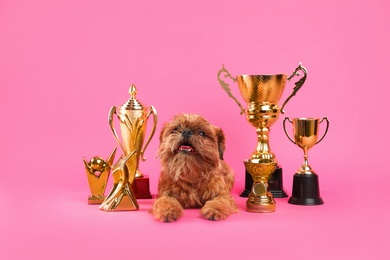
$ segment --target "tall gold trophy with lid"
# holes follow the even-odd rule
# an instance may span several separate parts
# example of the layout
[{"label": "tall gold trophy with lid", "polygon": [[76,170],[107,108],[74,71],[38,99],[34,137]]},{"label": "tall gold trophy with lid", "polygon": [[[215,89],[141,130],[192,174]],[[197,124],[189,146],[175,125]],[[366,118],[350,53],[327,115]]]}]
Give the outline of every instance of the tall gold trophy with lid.
[{"label": "tall gold trophy with lid", "polygon": [[[132,188],[137,199],[148,199],[152,198],[150,191],[149,176],[142,173],[139,169],[139,164],[140,160],[145,161],[144,153],[152,138],[155,132],[158,118],[156,110],[152,105],[148,108],[136,99],[137,89],[133,84],[129,90],[130,98],[118,109],[114,105],[109,112],[109,126],[117,142],[121,148],[125,157],[129,156],[131,153],[136,152],[134,162],[136,165],[134,180],[132,183]],[[151,114],[153,117],[153,124],[152,129],[148,138],[144,144],[146,133],[147,122]],[[116,115],[120,123],[120,127],[122,142],[120,140],[116,132],[114,124],[114,115]]]},{"label": "tall gold trophy with lid", "polygon": [[[218,79],[221,86],[238,105],[241,110],[241,114],[246,114],[247,121],[256,129],[257,139],[256,150],[252,153],[251,158],[244,161],[246,172],[246,189],[244,193],[248,190],[248,195],[245,194],[241,196],[249,196],[246,203],[247,211],[252,212],[271,212],[275,211],[276,207],[274,199],[269,187],[269,182],[274,181],[275,177],[271,175],[279,168],[275,155],[271,151],[269,143],[269,136],[270,128],[278,119],[280,113],[284,113],[284,108],[288,101],[295,95],[305,82],[307,75],[307,70],[300,64],[290,76],[284,74],[262,75],[239,75],[234,78],[224,66],[218,71]],[[287,82],[291,80],[294,76],[300,76],[300,71],[305,74],[296,82],[293,91],[280,108],[278,103],[282,95]],[[223,77],[238,83],[238,87],[242,97],[247,104],[246,110],[237,99],[232,94],[228,83],[224,81]],[[282,180],[281,175],[278,181],[279,186]],[[247,187],[249,183],[250,187]]]}]

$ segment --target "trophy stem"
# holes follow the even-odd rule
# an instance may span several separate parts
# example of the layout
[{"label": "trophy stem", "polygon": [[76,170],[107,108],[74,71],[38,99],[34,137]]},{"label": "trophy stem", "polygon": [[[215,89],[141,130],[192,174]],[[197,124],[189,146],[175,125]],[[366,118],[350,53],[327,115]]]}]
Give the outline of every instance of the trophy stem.
[{"label": "trophy stem", "polygon": [[140,178],[144,177],[144,174],[137,168],[135,176],[135,178]]},{"label": "trophy stem", "polygon": [[303,146],[304,154],[304,161],[302,165],[298,171],[297,174],[315,174],[315,173],[310,166],[308,162],[308,148],[306,145],[304,148]]},{"label": "trophy stem", "polygon": [[308,158],[308,150],[306,145],[303,150],[304,150],[304,164],[302,164],[306,167],[304,168],[307,168],[309,167]]},{"label": "trophy stem", "polygon": [[269,143],[269,127],[263,126],[261,127],[257,127],[256,132],[258,136],[258,141],[257,145],[256,150],[252,155],[252,159],[259,159],[264,163],[276,162],[275,156],[274,155],[271,151]]}]

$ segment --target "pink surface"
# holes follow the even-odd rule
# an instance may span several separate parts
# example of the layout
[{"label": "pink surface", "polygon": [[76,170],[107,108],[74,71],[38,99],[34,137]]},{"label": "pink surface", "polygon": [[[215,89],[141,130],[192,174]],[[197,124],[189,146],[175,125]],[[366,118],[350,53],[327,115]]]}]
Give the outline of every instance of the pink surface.
[{"label": "pink surface", "polygon": [[[0,259],[113,259],[139,257],[145,259],[266,259],[389,259],[389,184],[387,106],[389,100],[388,77],[390,50],[390,4],[386,1],[216,1],[81,1],[67,0],[47,1],[0,0],[0,90],[1,136],[0,155],[2,167],[0,185]],[[236,181],[233,193],[240,208],[240,212],[221,222],[211,222],[201,218],[198,210],[188,210],[177,223],[165,224],[155,221],[149,213],[153,200],[142,200],[138,212],[106,213],[86,204],[89,190],[81,158],[99,155],[106,158],[116,144],[107,124],[107,115],[111,106],[120,105],[128,98],[127,91],[132,82],[138,87],[138,98],[146,105],[154,105],[159,113],[158,134],[162,124],[177,113],[186,112],[200,113],[225,131],[227,142],[225,157],[236,172]],[[329,117],[330,129],[324,140],[309,152],[311,164],[320,176],[321,195],[325,202],[323,206],[305,207],[290,205],[286,199],[277,199],[277,212],[269,214],[253,214],[245,212],[245,199],[238,196],[244,185],[243,162],[255,147],[256,138],[254,130],[239,113],[239,108],[219,86],[216,75],[222,64],[234,74],[291,73],[300,61],[308,69],[309,75],[305,85],[287,105],[285,117]],[[285,190],[291,195],[292,175],[302,162],[302,151],[287,140],[282,129],[283,114],[271,131],[271,146],[284,170]],[[140,164],[140,169],[151,177],[151,191],[155,194],[160,166],[156,154],[158,140],[155,136],[146,152],[147,161]],[[292,92],[293,83],[288,83],[282,101]],[[234,94],[239,97],[237,88],[232,86]]]}]

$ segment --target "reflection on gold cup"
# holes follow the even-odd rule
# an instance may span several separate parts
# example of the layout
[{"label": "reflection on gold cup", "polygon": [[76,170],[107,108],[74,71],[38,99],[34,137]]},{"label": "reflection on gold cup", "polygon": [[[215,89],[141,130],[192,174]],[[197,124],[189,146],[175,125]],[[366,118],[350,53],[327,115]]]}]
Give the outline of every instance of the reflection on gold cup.
[{"label": "reflection on gold cup", "polygon": [[[327,133],[329,126],[329,120],[325,117],[321,120],[318,118],[295,118],[291,121],[287,116],[283,122],[283,128],[289,140],[301,148],[304,153],[304,162],[295,174],[293,182],[293,192],[292,196],[289,200],[289,204],[308,205],[319,205],[324,203],[320,196],[318,178],[318,176],[309,164],[308,161],[308,151],[315,145],[322,141]],[[318,136],[319,124],[325,120],[327,122],[326,129],[322,137],[317,142]],[[286,121],[292,123],[293,134],[294,138],[292,139],[289,135],[286,129]]]},{"label": "reflection on gold cup", "polygon": [[[241,114],[245,113],[248,122],[256,129],[257,137],[257,141],[256,150],[252,153],[251,158],[244,162],[247,171],[252,176],[253,182],[251,190],[248,197],[247,210],[253,212],[271,212],[275,210],[275,203],[269,190],[268,183],[269,176],[279,166],[274,154],[271,151],[269,143],[269,134],[270,128],[278,119],[280,113],[284,113],[283,108],[287,103],[297,92],[305,82],[307,75],[306,69],[300,64],[289,77],[285,74],[263,75],[240,75],[233,77],[223,66],[218,73],[218,79],[221,86],[238,105],[241,110]],[[280,108],[278,103],[282,95],[287,82],[294,76],[299,76],[299,70],[304,73],[303,77],[296,83],[293,91]],[[238,87],[242,97],[247,105],[246,110],[232,94],[228,84],[221,78],[222,74],[226,78],[238,83]],[[260,192],[261,196],[256,191],[261,185],[266,191]]]}]

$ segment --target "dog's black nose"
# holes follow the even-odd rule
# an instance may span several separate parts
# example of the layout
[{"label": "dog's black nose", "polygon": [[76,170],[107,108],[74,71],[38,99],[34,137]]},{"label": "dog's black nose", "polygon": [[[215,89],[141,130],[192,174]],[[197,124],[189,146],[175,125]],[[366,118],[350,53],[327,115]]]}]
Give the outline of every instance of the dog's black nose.
[{"label": "dog's black nose", "polygon": [[188,138],[191,134],[192,136],[192,131],[187,129],[182,132],[182,136],[185,138]]}]

